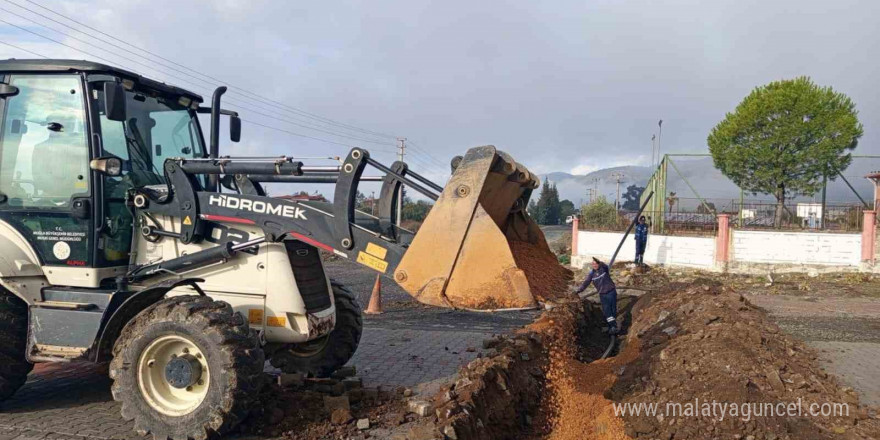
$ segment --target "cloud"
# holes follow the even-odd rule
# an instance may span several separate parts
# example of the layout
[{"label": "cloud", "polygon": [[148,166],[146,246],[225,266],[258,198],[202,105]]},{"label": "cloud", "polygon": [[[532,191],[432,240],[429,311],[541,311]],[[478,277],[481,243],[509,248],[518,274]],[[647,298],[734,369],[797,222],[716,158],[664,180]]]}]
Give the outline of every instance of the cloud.
[{"label": "cloud", "polygon": [[569,174],[576,175],[584,175],[602,169],[609,168],[632,165],[642,166],[646,166],[650,165],[650,158],[645,155],[636,155],[629,158],[621,158],[616,156],[612,156],[608,159],[598,158],[592,156],[580,160],[579,164],[570,169]]},{"label": "cloud", "polygon": [[[874,76],[880,64],[877,57],[865,56],[880,44],[880,30],[873,19],[880,14],[880,3],[873,0],[830,2],[819,0],[721,0],[712,2],[594,1],[519,2],[505,1],[272,2],[263,0],[210,2],[85,0],[52,2],[37,0],[51,8],[234,87],[226,97],[227,105],[240,111],[244,119],[275,127],[288,133],[245,123],[242,146],[223,143],[224,154],[239,154],[254,144],[265,155],[343,155],[352,144],[364,147],[385,163],[395,160],[396,136],[411,138],[422,148],[410,150],[413,166],[439,179],[448,173],[448,159],[476,145],[494,144],[536,172],[590,170],[601,166],[650,163],[651,135],[657,132],[657,120],[663,118],[662,152],[705,152],[707,132],[755,86],[777,79],[803,75],[848,94],[856,103],[866,130],[856,154],[880,154],[880,137],[875,129],[880,113]],[[119,65],[209,96],[217,82],[187,70],[176,72],[147,61],[148,67],[134,65],[118,55],[138,59],[139,51],[115,55],[64,38],[64,42],[104,56]],[[3,39],[53,57],[90,58],[84,54],[5,28]],[[0,45],[0,58],[29,56]],[[254,94],[273,99],[274,103],[254,99]],[[30,15],[8,4],[3,6]]]},{"label": "cloud", "polygon": [[584,175],[597,170],[600,169],[597,165],[578,165],[570,170],[568,174],[577,175]]}]

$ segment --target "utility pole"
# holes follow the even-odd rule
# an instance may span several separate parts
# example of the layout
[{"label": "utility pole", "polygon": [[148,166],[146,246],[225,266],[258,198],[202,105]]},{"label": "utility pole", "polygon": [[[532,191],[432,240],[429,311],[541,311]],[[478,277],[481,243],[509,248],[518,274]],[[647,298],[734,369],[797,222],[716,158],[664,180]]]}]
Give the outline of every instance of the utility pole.
[{"label": "utility pole", "polygon": [[659,215],[660,217],[659,221],[656,220],[651,222],[651,232],[655,232],[655,225],[662,224],[664,217],[663,212],[665,200],[665,188],[662,196],[658,195],[659,185],[658,179],[662,176],[665,185],[665,175],[661,169],[662,157],[660,153],[661,149],[662,125],[663,120],[661,118],[658,122],[659,132],[657,138],[657,152],[656,159],[657,163],[656,172],[654,176],[653,182],[655,197],[652,198],[652,211],[654,211],[654,216]]},{"label": "utility pole", "polygon": [[375,191],[372,191],[371,194],[371,215],[375,216]]},{"label": "utility pole", "polygon": [[662,124],[663,120],[661,118],[658,123],[659,131],[659,133],[657,137],[657,157],[658,163],[661,159],[660,150],[661,146],[662,128]]},{"label": "utility pole", "polygon": [[819,228],[824,230],[825,226],[826,202],[827,180],[827,173],[823,177],[823,183],[821,197],[821,204],[819,220]]},{"label": "utility pole", "polygon": [[652,134],[652,139],[651,137],[652,144],[652,148],[651,169],[652,174],[655,168],[655,158],[656,138],[656,134]]},{"label": "utility pole", "polygon": [[616,201],[615,205],[617,210],[621,209],[620,208],[620,184],[625,176],[624,174],[618,172],[612,173],[610,177],[616,181]]},{"label": "utility pole", "polygon": [[[404,191],[404,187],[401,182],[400,188],[397,199],[397,211],[396,220],[398,226],[402,225],[401,224],[402,218],[403,200],[405,195]],[[397,139],[399,143],[398,148],[398,159],[400,162],[404,162],[405,152],[406,145],[405,144],[406,138],[402,137],[398,137]]]}]

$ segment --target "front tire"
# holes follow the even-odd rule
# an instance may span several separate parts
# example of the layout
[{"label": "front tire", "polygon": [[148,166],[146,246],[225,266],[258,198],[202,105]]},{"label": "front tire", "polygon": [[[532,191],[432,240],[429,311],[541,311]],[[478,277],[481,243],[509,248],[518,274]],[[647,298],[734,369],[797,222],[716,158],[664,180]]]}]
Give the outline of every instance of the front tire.
[{"label": "front tire", "polygon": [[353,293],[343,285],[331,280],[335,303],[336,313],[336,324],[333,330],[326,336],[317,340],[301,344],[291,344],[283,347],[273,354],[270,360],[271,364],[286,373],[294,373],[299,372],[318,377],[327,377],[350,360],[356,351],[362,334],[363,326],[363,321],[360,307]]},{"label": "front tire", "polygon": [[209,435],[226,433],[245,417],[260,388],[264,363],[264,355],[255,333],[250,330],[246,319],[234,312],[229,304],[200,296],[178,296],[162,300],[142,311],[126,325],[114,347],[114,357],[110,366],[110,377],[114,380],[112,391],[114,399],[121,402],[123,419],[135,421],[135,429],[142,435],[152,433],[154,439],[167,440],[207,439]]},{"label": "front tire", "polygon": [[28,327],[28,311],[26,303],[7,290],[0,288],[0,402],[12,396],[25,382],[28,374],[34,366],[25,359],[26,351]]}]

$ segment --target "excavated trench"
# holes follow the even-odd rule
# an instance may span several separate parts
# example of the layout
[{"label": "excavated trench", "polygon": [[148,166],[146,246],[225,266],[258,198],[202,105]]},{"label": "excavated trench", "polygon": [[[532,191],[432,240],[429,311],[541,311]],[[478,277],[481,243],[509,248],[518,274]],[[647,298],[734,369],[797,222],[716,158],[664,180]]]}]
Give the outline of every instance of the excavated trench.
[{"label": "excavated trench", "polygon": [[[562,440],[652,438],[677,439],[734,438],[777,439],[880,438],[880,420],[859,402],[856,393],[822,370],[812,349],[782,332],[762,310],[731,289],[711,280],[698,280],[690,284],[671,283],[639,298],[621,296],[619,309],[623,317],[623,328],[628,331],[610,358],[600,359],[610,337],[601,331],[604,323],[598,303],[560,302],[513,338],[501,338],[492,343],[496,352],[461,369],[458,379],[435,396],[436,416],[431,422],[436,434],[457,439],[539,439]],[[756,412],[766,403],[801,404],[803,412],[813,404],[845,404],[849,413],[819,417],[806,414],[794,415],[707,413],[705,404],[714,401]],[[620,416],[615,413],[615,404],[661,404],[672,402],[687,405],[697,402],[694,413]]]},{"label": "excavated trench", "polygon": [[[602,396],[607,386],[584,394],[582,385],[599,386],[607,382],[604,378],[619,361],[617,357],[600,360],[611,338],[603,331],[605,321],[598,303],[572,299],[555,305],[532,324],[522,329],[513,337],[500,337],[486,342],[486,348],[492,348],[488,356],[474,361],[460,371],[456,382],[448,385],[434,397],[437,433],[450,438],[462,439],[583,438],[581,422],[585,419],[602,418],[604,412],[610,411],[610,402]],[[620,309],[624,325],[628,325],[636,297],[620,298]],[[632,352],[625,344],[614,348],[611,355]],[[576,431],[579,436],[566,436],[560,429]]]}]

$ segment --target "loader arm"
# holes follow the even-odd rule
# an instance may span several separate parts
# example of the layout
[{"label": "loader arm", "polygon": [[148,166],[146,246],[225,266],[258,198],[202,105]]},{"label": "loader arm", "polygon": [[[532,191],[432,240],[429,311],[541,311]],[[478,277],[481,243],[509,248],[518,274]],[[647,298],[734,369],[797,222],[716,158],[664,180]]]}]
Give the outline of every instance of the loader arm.
[{"label": "loader arm", "polygon": [[[289,158],[268,158],[170,159],[163,165],[168,185],[161,191],[151,188],[136,189],[130,196],[146,238],[169,237],[187,243],[201,241],[210,222],[254,225],[264,231],[265,237],[251,242],[208,249],[169,261],[135,267],[129,277],[135,282],[169,271],[177,273],[232,258],[236,252],[268,241],[299,240],[371,268],[396,282],[420,302],[445,307],[484,309],[533,307],[536,303],[525,274],[516,264],[508,241],[526,241],[541,251],[550,252],[541,232],[524,210],[531,192],[540,181],[526,169],[491,146],[473,148],[453,162],[453,173],[445,188],[437,185],[398,162],[389,167],[371,159],[368,151],[355,147],[338,167],[311,167]],[[417,234],[400,227],[393,219],[399,185],[405,185],[436,202]],[[262,182],[319,182],[336,184],[333,203],[281,199],[266,196],[261,186]],[[383,185],[378,218],[355,210],[358,182],[382,180]],[[195,176],[200,174],[231,176],[237,193],[222,193],[202,190]],[[147,219],[154,214],[179,218],[179,231],[162,231]],[[368,166],[385,174],[381,177],[362,176]]]}]

